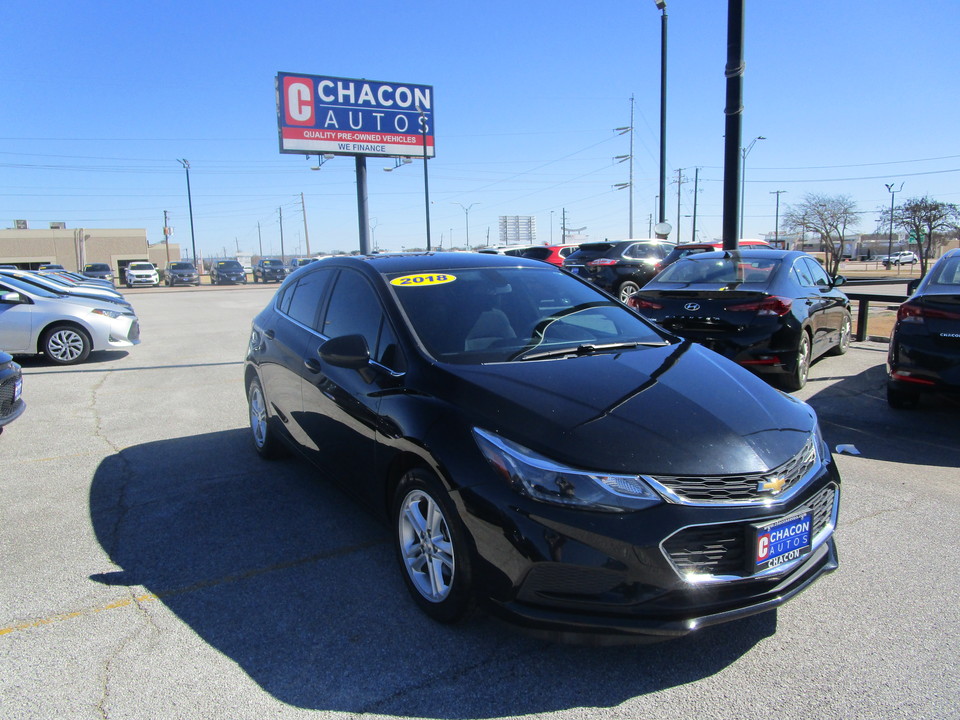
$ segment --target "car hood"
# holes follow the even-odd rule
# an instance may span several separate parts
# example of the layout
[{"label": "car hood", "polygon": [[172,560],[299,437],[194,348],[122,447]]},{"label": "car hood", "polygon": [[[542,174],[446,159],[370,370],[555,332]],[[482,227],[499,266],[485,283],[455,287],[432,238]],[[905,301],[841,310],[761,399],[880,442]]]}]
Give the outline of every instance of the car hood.
[{"label": "car hood", "polygon": [[635,474],[692,475],[764,472],[783,464],[801,450],[817,423],[811,407],[774,389],[759,378],[701,346],[686,342],[676,345],[560,359],[473,366],[445,366],[441,372],[450,373],[443,394],[452,397],[473,423],[552,459],[574,467]]}]

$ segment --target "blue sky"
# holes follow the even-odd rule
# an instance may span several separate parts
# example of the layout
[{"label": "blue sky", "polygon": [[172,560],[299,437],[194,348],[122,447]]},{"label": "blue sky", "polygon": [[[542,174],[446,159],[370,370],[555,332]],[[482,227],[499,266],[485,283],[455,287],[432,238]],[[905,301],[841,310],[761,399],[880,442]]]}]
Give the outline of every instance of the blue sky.
[{"label": "blue sky", "polygon": [[[464,245],[469,218],[470,243],[497,243],[500,215],[536,215],[540,241],[559,241],[561,216],[592,239],[628,237],[629,192],[613,186],[630,180],[628,166],[612,159],[629,152],[629,137],[613,131],[630,123],[630,97],[634,96],[634,237],[647,236],[658,190],[660,14],[652,0],[601,0],[595,4],[518,1],[389,3],[367,0],[283,4],[206,2],[124,3],[7,0],[0,9],[6,39],[0,47],[0,228],[25,218],[34,229],[62,220],[70,227],[146,228],[149,242],[162,241],[163,212],[168,210],[175,241],[190,247],[185,173],[177,158],[189,159],[197,246],[205,254],[280,253],[280,209],[286,254],[307,252],[300,193],[304,194],[311,252],[358,248],[356,188],[353,159],[337,157],[315,172],[316,158],[278,153],[274,79],[278,71],[433,85],[437,156],[428,163],[433,245]],[[762,135],[747,157],[744,237],[774,231],[776,190],[782,211],[809,193],[852,196],[862,213],[861,231],[873,232],[878,208],[891,202],[884,183],[904,184],[897,201],[925,195],[960,204],[960,163],[957,29],[960,6],[956,1],[848,0],[833,2],[746,1],[743,143]],[[677,228],[677,169],[690,181],[680,185],[680,240],[692,240],[694,168],[698,168],[697,239],[721,237],[726,1],[668,0],[667,220]],[[422,164],[382,173],[393,161],[370,158],[368,190],[371,224],[377,246],[397,250],[425,244]]]}]

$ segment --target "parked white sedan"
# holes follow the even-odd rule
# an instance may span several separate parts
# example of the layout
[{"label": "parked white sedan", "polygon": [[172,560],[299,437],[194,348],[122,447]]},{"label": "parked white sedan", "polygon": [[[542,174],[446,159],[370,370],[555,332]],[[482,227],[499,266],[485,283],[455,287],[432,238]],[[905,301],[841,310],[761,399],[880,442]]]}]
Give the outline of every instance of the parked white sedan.
[{"label": "parked white sedan", "polygon": [[90,298],[64,296],[10,277],[0,277],[0,346],[10,354],[42,354],[56,364],[75,364],[85,360],[91,351],[127,347],[139,344],[140,327],[137,316],[126,306]]}]

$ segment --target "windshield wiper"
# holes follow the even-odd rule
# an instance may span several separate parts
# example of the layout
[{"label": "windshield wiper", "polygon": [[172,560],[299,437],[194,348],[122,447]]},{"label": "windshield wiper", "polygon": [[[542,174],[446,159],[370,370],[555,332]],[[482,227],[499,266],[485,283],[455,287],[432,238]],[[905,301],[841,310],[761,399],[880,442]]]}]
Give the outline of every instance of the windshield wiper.
[{"label": "windshield wiper", "polygon": [[535,353],[520,354],[511,359],[524,360],[531,360],[544,359],[553,357],[582,356],[614,350],[629,349],[640,347],[662,347],[672,344],[667,341],[630,341],[623,342],[600,344],[585,343],[572,347],[559,348]]}]

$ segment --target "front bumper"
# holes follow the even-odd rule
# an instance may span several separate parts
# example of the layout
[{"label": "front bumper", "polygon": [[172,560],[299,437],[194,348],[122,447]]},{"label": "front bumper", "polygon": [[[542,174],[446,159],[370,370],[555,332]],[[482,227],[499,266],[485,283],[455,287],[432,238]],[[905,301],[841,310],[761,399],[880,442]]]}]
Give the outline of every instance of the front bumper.
[{"label": "front bumper", "polygon": [[[488,485],[461,490],[466,523],[480,555],[475,572],[478,586],[490,590],[482,600],[493,614],[537,633],[594,642],[603,638],[665,638],[681,636],[703,627],[742,618],[778,607],[839,566],[833,537],[839,505],[840,480],[832,461],[826,463],[811,482],[782,506],[692,507],[668,502],[645,511],[619,514],[576,512],[532,502],[518,502],[488,495],[500,491]],[[801,508],[813,513],[813,543],[809,554],[761,573],[752,574],[753,547],[750,532],[754,525],[794,513]]]},{"label": "front bumper", "polygon": [[152,276],[128,276],[125,281],[129,285],[137,286],[138,285],[144,285],[153,286],[159,284],[159,278],[156,274]]}]

